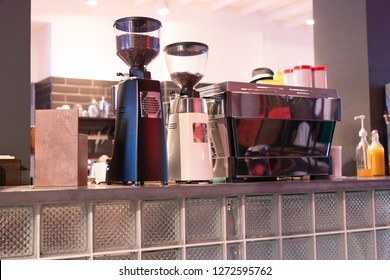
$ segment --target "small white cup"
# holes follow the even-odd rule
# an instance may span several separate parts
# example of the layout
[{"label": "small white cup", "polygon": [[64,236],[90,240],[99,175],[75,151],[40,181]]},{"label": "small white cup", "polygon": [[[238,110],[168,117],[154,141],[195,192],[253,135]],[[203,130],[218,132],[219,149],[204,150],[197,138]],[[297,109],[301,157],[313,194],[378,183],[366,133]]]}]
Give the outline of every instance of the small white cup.
[{"label": "small white cup", "polygon": [[330,150],[330,155],[332,158],[332,173],[331,178],[341,178],[342,176],[342,146],[332,146]]},{"label": "small white cup", "polygon": [[105,162],[97,162],[93,163],[94,168],[95,180],[96,184],[98,184],[106,181],[106,177],[107,163]]}]

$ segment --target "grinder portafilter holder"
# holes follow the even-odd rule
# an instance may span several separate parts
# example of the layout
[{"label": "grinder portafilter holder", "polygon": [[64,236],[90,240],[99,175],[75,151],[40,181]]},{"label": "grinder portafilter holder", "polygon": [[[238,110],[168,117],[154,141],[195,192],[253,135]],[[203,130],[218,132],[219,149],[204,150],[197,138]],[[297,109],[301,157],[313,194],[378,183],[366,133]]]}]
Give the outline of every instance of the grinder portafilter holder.
[{"label": "grinder portafilter holder", "polygon": [[175,84],[181,88],[180,96],[199,97],[199,93],[194,89],[203,77],[206,65],[208,54],[208,47],[206,44],[198,42],[178,42],[166,46],[164,49],[166,63],[172,80]]},{"label": "grinder portafilter holder", "polygon": [[117,55],[130,67],[129,76],[141,79],[150,79],[151,77],[150,72],[147,71],[146,66],[160,53],[160,38],[161,22],[155,19],[146,17],[127,17],[119,19],[114,22],[114,26],[116,33],[116,39]]}]

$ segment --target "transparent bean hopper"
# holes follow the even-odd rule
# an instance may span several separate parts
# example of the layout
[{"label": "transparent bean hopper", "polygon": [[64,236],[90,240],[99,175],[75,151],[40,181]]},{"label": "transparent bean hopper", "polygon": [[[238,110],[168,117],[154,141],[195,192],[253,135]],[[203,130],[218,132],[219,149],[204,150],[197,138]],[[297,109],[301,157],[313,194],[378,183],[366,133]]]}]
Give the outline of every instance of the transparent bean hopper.
[{"label": "transparent bean hopper", "polygon": [[161,22],[155,19],[144,17],[129,17],[118,19],[115,23],[117,54],[130,68],[129,77],[119,83],[116,92],[116,101],[115,110],[116,116],[113,154],[108,163],[107,183],[118,182],[125,184],[142,184],[146,181],[159,181],[163,184],[167,183],[168,176],[167,165],[166,139],[161,96],[160,82],[151,79],[151,73],[145,68],[160,53],[160,36]]},{"label": "transparent bean hopper", "polygon": [[170,112],[168,124],[167,142],[168,160],[168,173],[169,180],[190,182],[207,181],[213,181],[213,175],[210,140],[208,129],[208,116],[206,100],[198,96],[199,92],[195,90],[195,86],[200,82],[203,77],[208,55],[208,45],[197,42],[179,42],[168,45],[164,49],[165,57],[170,76],[173,82],[182,89],[177,93],[171,93]]}]

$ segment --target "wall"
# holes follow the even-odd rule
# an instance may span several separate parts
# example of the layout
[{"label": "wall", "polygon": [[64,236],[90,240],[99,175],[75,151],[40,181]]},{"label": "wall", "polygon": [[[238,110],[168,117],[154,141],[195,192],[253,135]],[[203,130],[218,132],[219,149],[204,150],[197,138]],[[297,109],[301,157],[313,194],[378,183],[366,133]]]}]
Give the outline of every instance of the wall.
[{"label": "wall", "polygon": [[[29,169],[30,165],[30,78],[30,2],[22,0],[4,0],[0,2],[0,110],[0,126],[1,130],[0,145],[0,155],[12,155],[22,160],[22,165]],[[23,184],[28,183],[28,172],[22,179]]]},{"label": "wall", "polygon": [[[117,80],[116,72],[128,72],[128,67],[116,55],[115,36],[113,28],[113,23],[116,19],[127,16],[139,15],[157,18],[162,21],[161,40],[161,53],[148,67],[154,79],[163,80],[170,80],[165,63],[163,53],[163,46],[178,41],[200,41],[208,44],[210,49],[208,62],[203,82],[219,82],[229,80],[249,81],[253,69],[259,67],[268,67],[274,70],[290,67],[300,62],[312,64],[314,60],[313,35],[311,27],[297,27],[290,30],[276,24],[263,24],[259,15],[243,16],[231,11],[219,11],[213,12],[196,5],[177,7],[165,18],[158,17],[152,8],[143,8],[138,5],[131,9],[118,9],[116,13],[107,11],[104,15],[90,13],[86,15],[75,14],[66,16],[55,14],[48,16],[37,13],[32,15],[33,22],[45,22],[50,25],[51,35],[46,37],[46,42],[42,40],[33,40],[33,49],[38,50],[42,49],[40,45],[50,41],[50,51],[47,55],[51,62],[50,76],[110,80]],[[47,67],[44,63],[32,66],[32,73],[34,83],[47,77],[47,75],[36,75],[37,72],[42,73],[48,72],[38,68]],[[33,38],[37,35],[33,33]]]},{"label": "wall", "polygon": [[[370,89],[369,93],[370,99],[370,111],[371,125],[372,129],[377,129],[381,138],[379,138],[385,149],[385,154],[389,156],[389,129],[384,122],[383,113],[387,110],[385,102],[385,84],[390,83],[390,41],[388,37],[382,35],[388,33],[388,27],[390,23],[390,19],[387,12],[390,7],[390,1],[381,0],[379,1],[366,1],[367,19],[367,33],[368,47],[369,67]],[[385,156],[386,163],[388,163],[388,157]]]},{"label": "wall", "polygon": [[369,132],[374,129],[378,130],[382,144],[387,150],[386,129],[383,117],[385,105],[385,84],[390,82],[390,57],[389,53],[390,41],[384,34],[388,33],[387,27],[390,23],[390,19],[386,12],[390,7],[390,1],[347,0],[343,1],[333,0],[313,0],[313,13],[316,23],[314,30],[315,62],[325,63],[329,66],[328,75],[328,86],[338,90],[342,101],[342,121],[336,127],[334,138],[334,144],[343,146],[343,174],[349,176],[356,175],[356,157],[355,150],[359,140],[358,132],[360,128],[360,121],[354,121],[354,116],[365,114],[365,129]]},{"label": "wall", "polygon": [[[313,14],[317,23],[314,28],[315,56],[315,61],[320,62],[327,62],[328,68],[328,86],[337,89],[340,95],[342,104],[342,121],[336,127],[333,144],[343,146],[343,174],[348,176],[356,175],[355,149],[359,139],[358,132],[360,128],[360,123],[353,120],[354,116],[364,114],[368,118],[365,120],[366,130],[370,132],[369,99],[367,94],[369,87],[366,26],[364,0],[360,0],[336,1],[321,0],[313,0]],[[348,131],[351,133],[344,133]]]},{"label": "wall", "polygon": [[63,77],[50,77],[35,84],[36,101],[35,105],[36,109],[54,109],[68,104],[72,108],[77,104],[82,105],[83,109],[87,110],[93,98],[94,99],[99,102],[103,97],[111,103],[111,86],[117,82],[111,81],[67,78]]},{"label": "wall", "polygon": [[49,77],[51,72],[51,25],[47,23],[36,22],[32,25],[31,36],[31,81],[39,81],[43,77]]},{"label": "wall", "polygon": [[262,35],[263,37],[261,57],[264,65],[271,65],[271,69],[275,70],[279,69],[281,70],[292,67],[292,66],[302,64],[314,65],[314,50],[313,27],[305,25],[298,26],[295,28],[284,28],[283,26],[276,24],[267,24],[262,29]]}]

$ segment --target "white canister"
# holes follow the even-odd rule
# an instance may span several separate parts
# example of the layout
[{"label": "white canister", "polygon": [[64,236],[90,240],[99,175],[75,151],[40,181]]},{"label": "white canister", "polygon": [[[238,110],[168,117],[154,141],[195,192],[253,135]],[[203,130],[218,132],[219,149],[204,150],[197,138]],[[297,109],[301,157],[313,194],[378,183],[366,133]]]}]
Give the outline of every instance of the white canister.
[{"label": "white canister", "polygon": [[286,69],[282,71],[284,72],[283,73],[284,85],[291,86],[293,86],[294,85],[293,80],[293,69]]},{"label": "white canister", "polygon": [[318,88],[327,88],[327,67],[325,66],[316,66],[312,68],[313,83],[313,87]]},{"label": "white canister", "polygon": [[312,67],[309,65],[298,65],[293,67],[293,85],[295,86],[308,87],[312,87]]}]

